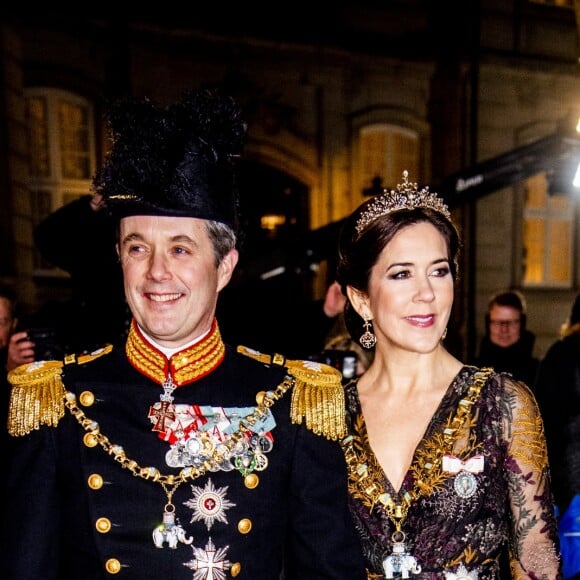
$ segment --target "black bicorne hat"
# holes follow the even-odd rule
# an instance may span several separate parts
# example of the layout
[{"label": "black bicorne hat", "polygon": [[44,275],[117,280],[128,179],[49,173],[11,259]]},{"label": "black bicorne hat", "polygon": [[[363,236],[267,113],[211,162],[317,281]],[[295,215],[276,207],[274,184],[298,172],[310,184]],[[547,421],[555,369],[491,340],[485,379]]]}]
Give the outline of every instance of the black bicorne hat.
[{"label": "black bicorne hat", "polygon": [[153,215],[197,218],[218,221],[237,229],[238,192],[235,176],[235,159],[241,155],[246,135],[246,125],[241,118],[241,110],[233,98],[220,95],[215,91],[187,92],[180,102],[165,108],[156,107],[149,99],[122,99],[113,104],[107,114],[113,142],[105,164],[97,173],[93,181],[94,189],[101,193],[111,215],[117,219],[133,215]]}]

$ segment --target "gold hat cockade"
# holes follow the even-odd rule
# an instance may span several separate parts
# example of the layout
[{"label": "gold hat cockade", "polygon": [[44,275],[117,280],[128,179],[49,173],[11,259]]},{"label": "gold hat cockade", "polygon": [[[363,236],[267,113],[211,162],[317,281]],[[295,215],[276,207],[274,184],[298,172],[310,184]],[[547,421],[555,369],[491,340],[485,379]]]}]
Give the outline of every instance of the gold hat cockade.
[{"label": "gold hat cockade", "polygon": [[368,205],[358,218],[355,228],[358,237],[371,222],[382,216],[398,210],[409,210],[419,208],[430,208],[444,215],[447,219],[451,220],[451,215],[447,205],[444,202],[436,193],[430,192],[427,186],[418,191],[417,183],[408,182],[408,172],[406,169],[403,173],[403,182],[398,184],[396,190],[389,190],[385,189],[383,193],[376,196]]}]

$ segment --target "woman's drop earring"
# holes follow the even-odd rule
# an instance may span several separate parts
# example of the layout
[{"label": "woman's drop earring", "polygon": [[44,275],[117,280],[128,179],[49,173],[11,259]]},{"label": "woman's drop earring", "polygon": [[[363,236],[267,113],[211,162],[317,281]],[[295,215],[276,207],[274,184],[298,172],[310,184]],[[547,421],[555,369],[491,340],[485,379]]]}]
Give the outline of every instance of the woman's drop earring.
[{"label": "woman's drop earring", "polygon": [[377,339],[375,335],[371,330],[371,321],[364,319],[364,333],[360,336],[359,341],[362,347],[368,350],[373,348],[376,344]]}]

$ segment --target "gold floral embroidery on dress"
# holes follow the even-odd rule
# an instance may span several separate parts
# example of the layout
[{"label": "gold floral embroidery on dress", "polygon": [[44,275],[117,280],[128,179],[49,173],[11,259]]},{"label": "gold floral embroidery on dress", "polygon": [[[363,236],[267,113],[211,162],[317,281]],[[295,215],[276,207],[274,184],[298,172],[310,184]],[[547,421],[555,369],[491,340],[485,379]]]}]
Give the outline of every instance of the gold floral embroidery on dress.
[{"label": "gold floral embroidery on dress", "polygon": [[[477,562],[478,556],[478,552],[471,547],[472,546],[467,546],[456,558],[452,559],[446,564],[448,568],[454,568],[462,564],[470,564],[473,562]],[[482,565],[489,564],[493,560],[487,559],[482,561]]]},{"label": "gold floral embroidery on dress", "polygon": [[[341,442],[348,469],[349,491],[353,497],[359,499],[372,510],[376,506],[383,510],[395,525],[401,527],[410,505],[420,497],[430,495],[449,475],[442,472],[442,458],[453,450],[461,435],[465,435],[465,429],[470,429],[476,424],[476,418],[472,414],[473,406],[492,371],[486,367],[475,374],[473,383],[453,414],[448,418],[441,433],[437,433],[418,450],[414,461],[410,468],[414,478],[414,489],[404,492],[400,499],[401,503],[397,505],[390,493],[385,492],[382,482],[383,472],[373,454],[368,454],[369,445],[368,438],[362,414],[356,417],[353,433],[344,438]],[[477,448],[474,435],[469,435],[467,445],[458,456],[466,457]]]},{"label": "gold floral embroidery on dress", "polygon": [[[529,401],[525,407],[519,409],[515,418],[513,425],[512,454],[517,460],[539,473],[546,468],[548,463],[547,450],[545,443],[543,424],[539,410],[535,401],[532,397],[523,398]],[[520,389],[524,388],[520,384],[512,383],[514,389]],[[524,397],[518,397],[519,400]]]}]

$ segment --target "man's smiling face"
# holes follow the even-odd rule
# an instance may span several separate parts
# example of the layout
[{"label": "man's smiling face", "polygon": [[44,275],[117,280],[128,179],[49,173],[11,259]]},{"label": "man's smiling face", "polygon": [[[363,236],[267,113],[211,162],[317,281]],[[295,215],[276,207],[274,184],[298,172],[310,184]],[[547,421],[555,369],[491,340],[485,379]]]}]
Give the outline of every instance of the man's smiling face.
[{"label": "man's smiling face", "polygon": [[226,286],[230,279],[238,259],[237,250],[231,250],[216,268],[214,249],[208,234],[205,220],[187,217],[131,216],[121,219],[118,250],[124,275],[125,294],[134,317],[143,330],[161,345],[169,347],[178,347],[196,338],[209,329],[214,317],[219,291]]}]

